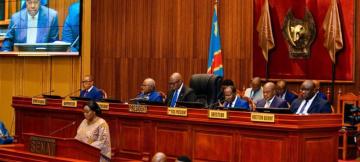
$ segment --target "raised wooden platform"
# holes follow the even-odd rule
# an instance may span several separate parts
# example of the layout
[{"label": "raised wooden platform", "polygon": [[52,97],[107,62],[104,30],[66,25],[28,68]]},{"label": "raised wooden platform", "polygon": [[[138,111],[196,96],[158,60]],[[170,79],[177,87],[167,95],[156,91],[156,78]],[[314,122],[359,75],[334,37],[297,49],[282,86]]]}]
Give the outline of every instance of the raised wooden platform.
[{"label": "raised wooden platform", "polygon": [[[251,112],[228,111],[229,119],[208,119],[208,109],[188,109],[188,115],[184,117],[171,116],[167,115],[167,107],[149,106],[147,113],[137,113],[129,112],[129,105],[123,104],[110,104],[110,109],[103,112],[102,117],[109,123],[112,143],[114,150],[113,161],[120,161],[125,158],[130,159],[148,161],[155,152],[160,151],[166,153],[171,160],[180,155],[187,155],[195,161],[206,161],[277,162],[336,162],[338,157],[338,131],[342,124],[341,115],[331,114],[296,115],[290,114],[275,114],[275,123],[252,122],[250,118]],[[30,98],[24,97],[13,97],[13,105],[16,115],[16,135],[21,138],[22,133],[34,133],[48,135],[60,128],[76,120],[76,124],[54,135],[58,137],[75,137],[77,127],[84,118],[82,112],[82,106],[84,102],[78,101],[78,108],[67,108],[61,106],[61,100],[47,100],[47,106],[33,105]]]}]

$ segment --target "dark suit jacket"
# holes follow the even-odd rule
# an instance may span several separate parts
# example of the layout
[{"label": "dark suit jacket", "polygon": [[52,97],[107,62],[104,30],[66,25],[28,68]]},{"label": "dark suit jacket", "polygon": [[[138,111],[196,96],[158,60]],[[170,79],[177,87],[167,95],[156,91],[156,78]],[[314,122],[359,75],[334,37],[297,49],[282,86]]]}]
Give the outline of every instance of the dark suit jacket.
[{"label": "dark suit jacket", "polygon": [[95,100],[99,100],[103,98],[103,94],[102,93],[99,89],[94,86],[91,90],[91,91],[86,94],[86,97],[85,94],[85,90],[82,90],[80,93],[80,97],[90,98],[91,99]]},{"label": "dark suit jacket", "polygon": [[[270,108],[288,108],[288,106],[287,101],[277,96],[275,96],[270,106]],[[256,104],[256,107],[264,107],[266,103],[266,100],[265,99],[261,99],[263,100],[259,100]]]},{"label": "dark suit jacket", "polygon": [[297,97],[298,99],[298,96],[294,94],[289,91],[286,91],[285,98],[285,99],[290,105]]},{"label": "dark suit jacket", "polygon": [[[197,98],[194,91],[190,88],[189,88],[184,85],[183,86],[179,94],[177,101],[185,101],[192,102],[196,101]],[[166,99],[165,104],[166,102],[167,106],[170,106],[175,90],[170,90],[172,91],[168,92],[167,96],[168,96]]]},{"label": "dark suit jacket", "polygon": [[[331,113],[331,107],[328,101],[323,99],[317,95],[314,99],[312,103],[309,108],[307,113]],[[299,98],[295,100],[294,100],[292,104],[291,105],[290,110],[294,113],[296,113],[300,106],[303,100]]]},{"label": "dark suit jacket", "polygon": [[327,96],[323,93],[319,91],[319,92],[316,94],[322,98],[322,99],[327,100]]}]

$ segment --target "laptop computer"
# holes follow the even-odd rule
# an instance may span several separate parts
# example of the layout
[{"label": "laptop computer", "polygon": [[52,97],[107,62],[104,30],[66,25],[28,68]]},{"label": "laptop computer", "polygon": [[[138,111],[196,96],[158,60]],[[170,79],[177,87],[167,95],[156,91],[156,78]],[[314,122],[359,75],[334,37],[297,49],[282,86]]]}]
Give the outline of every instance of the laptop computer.
[{"label": "laptop computer", "polygon": [[87,101],[91,100],[91,98],[81,97],[75,96],[71,96],[69,97],[73,100],[80,100]]},{"label": "laptop computer", "polygon": [[26,52],[64,52],[68,51],[69,47],[70,47],[71,43],[63,42],[59,43],[14,43],[14,47],[15,51]]},{"label": "laptop computer", "polygon": [[216,108],[216,109],[223,110],[238,111],[251,111],[247,109],[246,108],[236,107],[229,108],[225,107],[221,107],[219,106],[217,107]]},{"label": "laptop computer", "polygon": [[154,105],[161,106],[165,106],[165,103],[161,102],[147,101],[149,100],[141,99],[134,99],[132,100],[129,101],[130,104],[134,104],[149,105]]},{"label": "laptop computer", "polygon": [[287,114],[292,114],[291,110],[289,109],[291,108],[270,108],[260,107],[256,107],[255,111],[257,112],[272,113]]},{"label": "laptop computer", "polygon": [[117,99],[108,98],[104,98],[99,100],[102,102],[115,103],[123,103],[121,100]]},{"label": "laptop computer", "polygon": [[180,107],[193,108],[207,108],[204,103],[198,102],[193,102],[181,101],[177,101],[176,103],[176,107]]},{"label": "laptop computer", "polygon": [[62,99],[64,98],[58,95],[48,95],[44,94],[42,95],[44,98],[51,99]]}]

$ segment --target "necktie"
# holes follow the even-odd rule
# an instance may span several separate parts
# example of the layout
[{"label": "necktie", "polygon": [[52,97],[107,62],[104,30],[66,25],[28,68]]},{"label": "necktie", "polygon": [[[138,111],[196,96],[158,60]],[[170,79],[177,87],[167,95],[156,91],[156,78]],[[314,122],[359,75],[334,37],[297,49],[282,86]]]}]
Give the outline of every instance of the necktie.
[{"label": "necktie", "polygon": [[175,107],[178,94],[177,91],[177,89],[174,93],[174,94],[171,101],[170,107]]},{"label": "necktie", "polygon": [[305,113],[302,111],[304,111],[306,106],[308,102],[308,100],[305,100],[305,104],[300,108],[300,112],[298,113]]},{"label": "necktie", "polygon": [[84,97],[87,97],[88,91],[86,90],[84,94]]},{"label": "necktie", "polygon": [[226,101],[225,106],[226,108],[231,107],[228,105],[231,105],[227,102]]}]

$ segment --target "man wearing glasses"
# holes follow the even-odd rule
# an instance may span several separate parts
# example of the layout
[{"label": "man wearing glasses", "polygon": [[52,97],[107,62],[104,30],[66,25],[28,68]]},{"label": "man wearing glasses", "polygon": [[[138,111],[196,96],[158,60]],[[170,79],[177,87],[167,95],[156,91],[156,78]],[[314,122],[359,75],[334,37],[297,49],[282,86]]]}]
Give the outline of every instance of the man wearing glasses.
[{"label": "man wearing glasses", "polygon": [[94,85],[94,80],[92,76],[90,75],[86,75],[83,80],[82,82],[84,90],[83,88],[80,93],[80,97],[87,98],[94,100],[99,100],[103,98],[103,94],[100,89],[96,88]]},{"label": "man wearing glasses", "polygon": [[12,51],[14,43],[51,43],[59,39],[58,28],[58,16],[56,11],[47,7],[40,5],[40,0],[26,0],[26,9],[23,9],[16,13],[12,15],[10,23],[4,41],[2,45],[2,51]]},{"label": "man wearing glasses", "polygon": [[179,101],[192,102],[196,101],[196,97],[195,93],[192,89],[187,87],[183,84],[183,80],[181,74],[176,72],[171,75],[169,79],[169,86],[170,90],[167,95],[168,97],[165,102],[169,107],[176,107],[176,102]]}]

